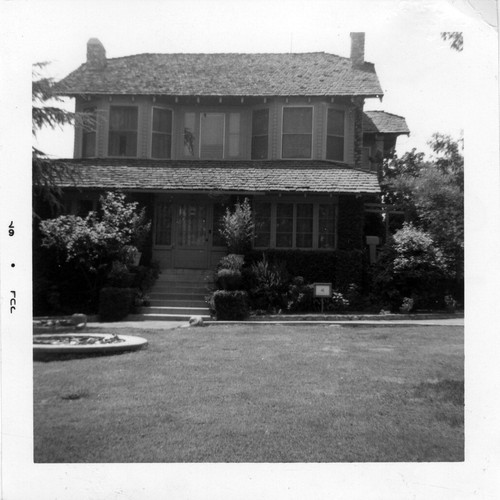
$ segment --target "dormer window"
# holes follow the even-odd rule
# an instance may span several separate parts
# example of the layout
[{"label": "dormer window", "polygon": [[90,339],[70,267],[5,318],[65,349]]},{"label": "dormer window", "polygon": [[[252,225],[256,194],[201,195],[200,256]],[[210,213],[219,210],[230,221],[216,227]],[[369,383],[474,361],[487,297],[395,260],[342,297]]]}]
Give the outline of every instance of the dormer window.
[{"label": "dormer window", "polygon": [[138,111],[137,107],[131,106],[110,106],[110,113],[108,150],[108,156],[122,156],[133,157],[137,156],[138,117]]},{"label": "dormer window", "polygon": [[337,109],[331,108],[328,109],[327,124],[327,134],[326,155],[326,159],[344,162],[344,156],[345,126],[345,111]]},{"label": "dormer window", "polygon": [[171,159],[172,139],[172,111],[168,109],[153,107],[152,126],[152,137],[151,154],[152,158],[165,159]]},{"label": "dormer window", "polygon": [[283,107],[283,114],[282,145],[282,158],[287,159],[310,159],[312,156],[312,135],[313,109],[311,106],[307,107],[300,107]]}]

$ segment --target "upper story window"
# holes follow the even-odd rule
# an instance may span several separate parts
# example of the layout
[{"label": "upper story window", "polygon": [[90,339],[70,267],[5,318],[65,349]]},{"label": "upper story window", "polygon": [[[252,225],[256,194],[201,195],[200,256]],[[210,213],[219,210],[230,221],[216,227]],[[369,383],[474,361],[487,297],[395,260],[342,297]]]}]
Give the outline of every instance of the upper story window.
[{"label": "upper story window", "polygon": [[224,143],[225,121],[225,115],[222,113],[202,113],[200,120],[200,158],[205,159],[222,159],[224,156]]},{"label": "upper story window", "polygon": [[183,156],[204,159],[213,159],[236,158],[240,157],[241,153],[241,112],[193,112],[189,111],[184,113],[183,132]]},{"label": "upper story window", "polygon": [[96,107],[87,107],[83,109],[83,111],[86,117],[82,129],[82,152],[81,156],[84,158],[96,156]]},{"label": "upper story window", "polygon": [[344,161],[344,151],[345,129],[345,111],[331,108],[328,109],[327,124],[327,134],[326,155],[326,159],[340,161]]},{"label": "upper story window", "polygon": [[191,156],[195,156],[196,142],[197,144],[195,131],[196,125],[196,114],[193,112],[188,112],[184,114],[183,134],[184,154],[186,156]]},{"label": "upper story window", "polygon": [[153,107],[152,126],[152,135],[151,156],[154,158],[167,159],[171,158],[172,140],[172,111],[168,109]]},{"label": "upper story window", "polygon": [[269,122],[269,109],[260,109],[258,110],[254,110],[252,116],[252,134],[251,155],[251,159],[268,159],[268,144]]},{"label": "upper story window", "polygon": [[108,150],[108,156],[125,156],[132,157],[137,156],[138,117],[138,111],[137,107],[129,106],[110,106],[110,112]]},{"label": "upper story window", "polygon": [[282,149],[282,158],[295,159],[310,159],[312,156],[312,127],[313,107],[283,107],[283,114]]},{"label": "upper story window", "polygon": [[235,157],[239,156],[240,152],[240,113],[236,112],[231,112],[233,113],[229,113],[228,141],[228,149],[227,153],[229,157]]}]

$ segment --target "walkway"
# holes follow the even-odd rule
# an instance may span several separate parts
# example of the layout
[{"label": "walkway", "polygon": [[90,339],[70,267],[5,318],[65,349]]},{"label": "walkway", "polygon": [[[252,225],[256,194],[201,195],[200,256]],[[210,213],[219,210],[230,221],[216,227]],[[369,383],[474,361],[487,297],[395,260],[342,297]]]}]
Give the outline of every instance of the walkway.
[{"label": "walkway", "polygon": [[[266,324],[270,325],[274,324],[287,325],[335,324],[347,326],[365,326],[369,325],[378,326],[410,326],[414,325],[425,326],[464,326],[464,317],[448,318],[407,319],[393,320],[355,320],[341,321],[337,320],[327,321],[299,320],[289,320],[284,317],[282,320],[272,319],[273,320],[233,321],[208,321],[204,323],[207,325],[217,325],[244,324],[253,325]],[[168,330],[180,327],[189,327],[188,321],[153,321],[131,321],[109,322],[90,322],[86,325],[90,327],[109,328],[113,329],[120,328],[130,328],[160,330]]]}]

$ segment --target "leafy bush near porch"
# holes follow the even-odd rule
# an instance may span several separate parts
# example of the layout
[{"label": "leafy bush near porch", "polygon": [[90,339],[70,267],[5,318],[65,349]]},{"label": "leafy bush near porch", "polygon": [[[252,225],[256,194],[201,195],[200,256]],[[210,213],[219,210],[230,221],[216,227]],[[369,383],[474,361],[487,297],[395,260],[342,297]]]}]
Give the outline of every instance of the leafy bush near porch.
[{"label": "leafy bush near porch", "polygon": [[249,317],[249,304],[247,292],[240,290],[233,291],[225,290],[216,290],[213,294],[213,306],[217,320],[243,320]]},{"label": "leafy bush near porch", "polygon": [[230,252],[234,254],[244,254],[250,249],[253,236],[254,224],[250,202],[246,197],[242,203],[237,202],[232,213],[228,207],[226,213],[221,217],[220,232],[221,236],[223,237]]},{"label": "leafy bush near porch", "polygon": [[283,262],[287,272],[290,276],[301,276],[308,282],[327,282],[334,281],[336,273],[336,252],[307,251],[299,250],[270,250],[260,251],[254,250],[245,255],[245,261],[250,265],[261,260],[264,254],[269,263]]},{"label": "leafy bush near porch", "polygon": [[148,271],[144,266],[132,266],[132,259],[150,231],[150,223],[146,218],[144,209],[139,210],[137,202],[126,202],[125,194],[107,192],[100,200],[100,211],[91,212],[85,217],[66,215],[41,221],[39,227],[42,248],[35,248],[36,265],[44,270],[36,272],[41,279],[37,280],[35,287],[35,307],[49,309],[51,313],[70,313],[76,311],[90,313],[97,312],[99,299],[99,290],[108,284],[113,286],[146,288],[155,278],[155,270]]},{"label": "leafy bush near porch", "polygon": [[441,250],[437,247],[429,234],[415,227],[411,224],[405,223],[402,229],[395,233],[393,239],[386,244],[374,269],[373,276],[373,298],[392,310],[396,311],[401,307],[407,309],[411,301],[412,308],[438,308],[443,307],[450,274]]}]

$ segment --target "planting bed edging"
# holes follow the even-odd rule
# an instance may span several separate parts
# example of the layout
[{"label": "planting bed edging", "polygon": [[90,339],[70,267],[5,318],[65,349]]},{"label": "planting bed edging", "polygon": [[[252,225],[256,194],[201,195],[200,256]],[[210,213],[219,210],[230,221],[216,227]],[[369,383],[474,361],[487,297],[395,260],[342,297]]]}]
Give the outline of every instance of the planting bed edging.
[{"label": "planting bed edging", "polygon": [[[73,345],[67,344],[59,344],[55,345],[47,344],[33,344],[33,355],[35,359],[68,355],[105,354],[112,354],[125,351],[134,351],[142,348],[149,342],[142,337],[121,335],[118,337],[124,341],[122,342],[103,344]],[[101,337],[109,339],[114,336],[106,333],[78,334],[72,334],[66,334],[75,337]],[[39,335],[34,335],[32,339],[53,337],[53,334],[41,334]],[[57,334],[62,337],[65,334]]]}]

